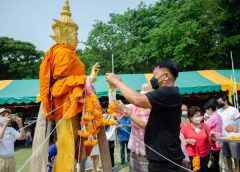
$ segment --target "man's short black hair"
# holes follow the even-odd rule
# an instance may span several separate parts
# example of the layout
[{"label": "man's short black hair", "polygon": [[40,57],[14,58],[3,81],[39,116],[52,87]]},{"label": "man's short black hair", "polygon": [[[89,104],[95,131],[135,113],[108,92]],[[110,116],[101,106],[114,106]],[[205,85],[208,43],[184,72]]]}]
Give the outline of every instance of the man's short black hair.
[{"label": "man's short black hair", "polygon": [[178,77],[178,75],[179,71],[177,66],[172,60],[168,59],[169,60],[165,60],[160,62],[155,65],[154,64],[154,68],[158,67],[161,68],[167,68],[172,75],[176,78]]},{"label": "man's short black hair", "polygon": [[215,101],[213,99],[209,100],[204,106],[203,109],[206,110],[210,108],[214,111],[218,108],[217,107],[216,101]]},{"label": "man's short black hair", "polygon": [[218,99],[222,98],[223,101],[228,101],[228,99],[226,95],[218,95],[217,98]]}]

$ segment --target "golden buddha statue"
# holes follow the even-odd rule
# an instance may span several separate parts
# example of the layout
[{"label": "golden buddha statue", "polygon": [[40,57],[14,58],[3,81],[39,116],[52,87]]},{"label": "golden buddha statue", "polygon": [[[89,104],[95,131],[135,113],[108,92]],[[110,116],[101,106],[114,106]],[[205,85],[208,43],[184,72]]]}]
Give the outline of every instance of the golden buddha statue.
[{"label": "golden buddha statue", "polygon": [[[58,172],[62,171],[67,172],[73,172],[75,167],[75,159],[77,136],[77,131],[79,127],[79,117],[83,108],[84,98],[84,92],[86,84],[86,78],[84,65],[78,57],[75,50],[78,44],[78,40],[77,36],[78,26],[71,18],[71,14],[68,0],[66,0],[59,19],[54,21],[52,27],[55,35],[51,36],[55,41],[57,43],[49,49],[42,61],[39,74],[40,86],[40,94],[43,106],[43,109],[46,117],[49,121],[53,119],[55,121],[57,128],[57,143],[58,151],[55,163],[53,167],[53,172]],[[100,68],[97,64],[93,66],[90,76],[92,82],[96,81],[96,77]],[[55,110],[53,113],[49,113],[53,110]]]}]

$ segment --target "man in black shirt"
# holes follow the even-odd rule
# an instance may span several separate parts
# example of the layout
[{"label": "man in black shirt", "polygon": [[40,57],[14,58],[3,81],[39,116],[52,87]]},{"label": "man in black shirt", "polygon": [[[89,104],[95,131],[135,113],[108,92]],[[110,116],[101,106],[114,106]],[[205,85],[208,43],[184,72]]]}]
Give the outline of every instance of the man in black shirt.
[{"label": "man in black shirt", "polygon": [[180,171],[180,167],[175,164],[181,165],[182,161],[184,157],[183,153],[181,149],[179,136],[180,132],[181,112],[181,97],[177,87],[174,87],[175,81],[178,76],[178,70],[175,64],[172,61],[168,60],[159,63],[154,66],[153,72],[154,76],[151,80],[151,84],[155,91],[150,92],[146,94],[141,94],[134,90],[124,84],[118,76],[112,73],[106,73],[106,81],[118,88],[123,95],[128,101],[136,106],[144,108],[150,108],[151,110],[150,116],[146,128],[144,141],[146,145],[146,155],[149,162],[149,167],[148,165],[149,172],[176,172]]}]

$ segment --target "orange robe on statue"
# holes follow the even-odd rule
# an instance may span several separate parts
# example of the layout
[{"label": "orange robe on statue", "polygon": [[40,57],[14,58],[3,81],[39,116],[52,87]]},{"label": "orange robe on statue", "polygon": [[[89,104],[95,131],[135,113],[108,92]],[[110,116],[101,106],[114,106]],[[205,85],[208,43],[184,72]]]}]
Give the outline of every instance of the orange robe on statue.
[{"label": "orange robe on statue", "polygon": [[[75,155],[75,150],[77,138],[77,131],[79,127],[79,119],[78,114],[82,111],[83,105],[83,90],[85,86],[86,78],[84,69],[84,65],[77,56],[76,52],[69,46],[60,44],[54,44],[46,54],[41,64],[40,69],[39,77],[40,81],[40,94],[43,105],[43,109],[48,120],[52,119],[56,122],[57,126],[57,143],[58,151],[55,163],[53,168],[53,172],[67,172],[74,171]],[[53,113],[49,113],[53,110],[55,110]]]},{"label": "orange robe on statue", "polygon": [[[43,105],[43,108],[47,118],[50,120],[52,117],[57,122],[62,116],[65,120],[75,116],[82,110],[83,102],[83,96],[82,92],[85,85],[86,77],[84,69],[84,65],[77,56],[76,52],[69,46],[60,44],[56,44],[50,48],[50,49],[46,54],[41,64],[39,77],[40,81],[40,94]],[[48,113],[52,110],[56,108],[58,108],[54,113],[54,115]],[[75,100],[77,96],[78,98],[77,102],[73,104],[73,107],[69,110],[70,107]],[[51,95],[52,97],[52,109],[51,106]]]}]

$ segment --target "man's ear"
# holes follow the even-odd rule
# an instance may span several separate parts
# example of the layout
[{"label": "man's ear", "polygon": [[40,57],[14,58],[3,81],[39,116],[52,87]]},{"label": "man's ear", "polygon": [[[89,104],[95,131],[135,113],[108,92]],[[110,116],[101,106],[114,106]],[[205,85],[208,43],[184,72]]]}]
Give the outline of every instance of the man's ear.
[{"label": "man's ear", "polygon": [[166,75],[166,76],[164,80],[167,81],[169,79],[168,74],[167,72]]}]

